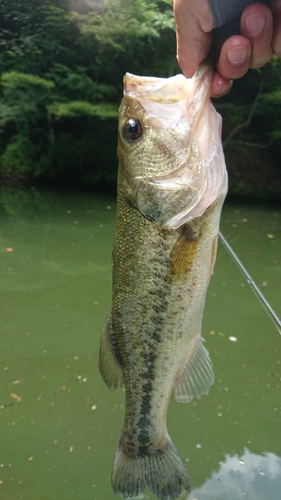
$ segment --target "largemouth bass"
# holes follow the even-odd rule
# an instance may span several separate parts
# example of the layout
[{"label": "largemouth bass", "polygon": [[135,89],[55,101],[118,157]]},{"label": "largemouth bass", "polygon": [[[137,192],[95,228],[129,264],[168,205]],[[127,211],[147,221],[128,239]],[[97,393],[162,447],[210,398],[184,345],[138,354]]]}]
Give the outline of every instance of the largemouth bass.
[{"label": "largemouth bass", "polygon": [[112,489],[124,498],[133,497],[147,488],[161,500],[176,498],[184,487],[189,492],[191,488],[189,476],[177,451],[167,432],[166,415],[172,390],[179,402],[187,402],[208,392],[214,380],[211,360],[201,338],[201,323],[206,293],[216,256],[220,214],[227,189],[227,177],[221,142],[221,119],[210,102],[209,96],[212,72],[208,65],[204,65],[191,80],[179,75],[167,79],[143,77],[127,74],[124,78],[124,97],[119,110],[119,132],[118,153],[119,161],[116,235],[113,252],[113,292],[111,309],[101,339],[99,367],[101,375],[110,389],[125,384],[125,420],[115,457],[112,474]]}]

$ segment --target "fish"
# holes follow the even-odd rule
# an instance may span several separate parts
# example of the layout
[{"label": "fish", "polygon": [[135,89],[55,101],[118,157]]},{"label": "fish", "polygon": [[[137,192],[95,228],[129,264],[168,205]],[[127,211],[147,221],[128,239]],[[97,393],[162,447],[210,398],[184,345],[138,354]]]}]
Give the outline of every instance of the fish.
[{"label": "fish", "polygon": [[136,496],[146,488],[161,500],[177,498],[182,490],[191,491],[190,477],[167,431],[166,416],[170,398],[173,391],[177,402],[188,402],[207,393],[214,381],[212,363],[201,336],[201,324],[206,294],[216,257],[221,209],[227,192],[227,174],[221,140],[221,118],[210,101],[211,65],[203,64],[192,79],[187,79],[182,75],[165,78],[137,76],[127,73],[124,78],[124,96],[119,109],[118,132],[118,167],[116,227],[112,258],[112,305],[101,336],[99,359],[99,371],[107,386],[113,391],[119,386],[125,387],[125,418],[113,464],[111,483],[113,491],[126,499]]}]

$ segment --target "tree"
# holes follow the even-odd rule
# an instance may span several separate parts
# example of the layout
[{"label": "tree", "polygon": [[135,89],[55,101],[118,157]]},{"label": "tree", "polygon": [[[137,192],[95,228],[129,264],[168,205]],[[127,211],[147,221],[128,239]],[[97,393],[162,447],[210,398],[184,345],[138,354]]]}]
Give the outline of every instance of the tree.
[{"label": "tree", "polygon": [[[72,11],[64,0],[48,0],[42,5],[41,0],[0,0],[1,26],[0,32],[2,87],[0,118],[0,148],[2,172],[9,172],[10,176],[18,172],[28,177],[69,178],[69,169],[81,180],[116,178],[116,133],[108,155],[108,145],[97,142],[92,137],[108,136],[106,129],[113,130],[122,90],[122,78],[125,71],[138,72],[153,72],[165,76],[175,70],[173,19],[170,0],[157,0],[153,2],[146,0],[105,0],[97,2],[71,2]],[[94,173],[90,153],[98,159]],[[96,150],[91,148],[94,141]],[[67,154],[70,148],[73,155]]]},{"label": "tree", "polygon": [[274,57],[271,62],[259,70],[250,71],[242,80],[236,81],[230,94],[215,104],[223,118],[223,143],[229,172],[231,193],[247,196],[269,198],[281,196],[281,185],[280,166],[281,148],[279,139],[281,127],[281,120],[279,107],[281,87],[281,61]]}]

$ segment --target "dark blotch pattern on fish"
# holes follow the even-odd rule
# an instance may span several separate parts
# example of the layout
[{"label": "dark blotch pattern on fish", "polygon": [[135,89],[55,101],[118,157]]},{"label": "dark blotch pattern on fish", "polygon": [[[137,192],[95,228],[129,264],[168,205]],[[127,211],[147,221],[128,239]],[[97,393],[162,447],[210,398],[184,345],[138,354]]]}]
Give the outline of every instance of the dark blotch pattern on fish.
[{"label": "dark blotch pattern on fish", "polygon": [[169,294],[165,294],[163,290],[170,290],[171,277],[166,273],[168,260],[163,259],[163,255],[167,255],[166,244],[166,240],[167,230],[163,229],[161,232],[161,245],[156,251],[153,257],[153,266],[159,271],[154,273],[154,277],[151,290],[148,292],[151,298],[152,304],[152,313],[149,319],[149,324],[147,332],[148,338],[147,342],[140,353],[145,362],[146,371],[143,375],[144,381],[142,385],[142,397],[139,418],[136,422],[138,447],[138,455],[143,456],[147,455],[151,446],[150,440],[151,432],[150,412],[152,407],[152,402],[153,382],[155,378],[155,362],[157,359],[158,349],[162,339],[161,334],[165,320],[167,311],[169,304]]}]

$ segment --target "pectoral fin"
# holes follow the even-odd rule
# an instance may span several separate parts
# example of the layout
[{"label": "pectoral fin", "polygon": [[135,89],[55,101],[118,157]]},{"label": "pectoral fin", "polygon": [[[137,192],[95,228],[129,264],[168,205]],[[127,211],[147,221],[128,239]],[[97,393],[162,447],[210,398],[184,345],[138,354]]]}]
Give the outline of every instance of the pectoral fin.
[{"label": "pectoral fin", "polygon": [[175,385],[174,390],[175,397],[178,402],[189,402],[195,397],[199,398],[204,394],[208,393],[212,384],[214,383],[214,376],[211,362],[208,351],[205,348],[201,339],[194,356],[189,363],[185,371]]},{"label": "pectoral fin", "polygon": [[123,386],[123,377],[122,370],[119,363],[115,353],[114,344],[113,340],[114,336],[111,325],[111,318],[110,313],[104,327],[101,337],[100,345],[99,362],[99,370],[102,377],[107,386],[112,390],[114,390],[119,386],[117,385]]},{"label": "pectoral fin", "polygon": [[184,281],[187,277],[192,267],[193,263],[197,250],[200,239],[200,236],[196,236],[188,224],[186,224],[182,230],[182,232],[174,246],[171,253],[171,270],[172,278],[177,281]]}]

